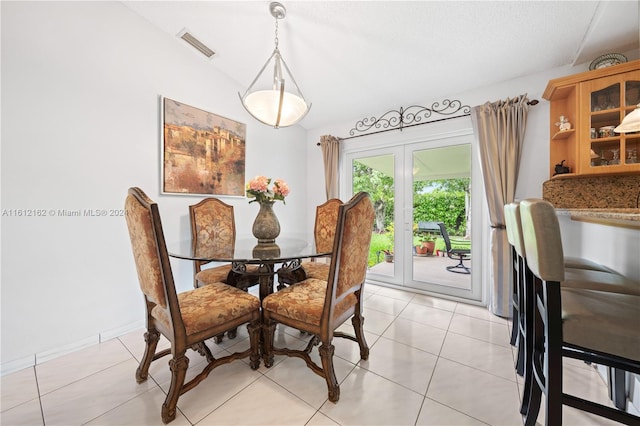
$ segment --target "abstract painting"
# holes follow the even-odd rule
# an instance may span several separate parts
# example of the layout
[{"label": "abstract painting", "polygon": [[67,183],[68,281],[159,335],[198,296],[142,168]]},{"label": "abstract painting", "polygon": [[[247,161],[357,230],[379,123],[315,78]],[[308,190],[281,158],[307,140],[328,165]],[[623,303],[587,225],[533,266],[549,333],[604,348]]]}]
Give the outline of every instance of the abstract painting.
[{"label": "abstract painting", "polygon": [[163,129],[162,193],[171,194],[240,196],[244,196],[246,137],[246,124],[241,123],[165,97],[162,100]]}]

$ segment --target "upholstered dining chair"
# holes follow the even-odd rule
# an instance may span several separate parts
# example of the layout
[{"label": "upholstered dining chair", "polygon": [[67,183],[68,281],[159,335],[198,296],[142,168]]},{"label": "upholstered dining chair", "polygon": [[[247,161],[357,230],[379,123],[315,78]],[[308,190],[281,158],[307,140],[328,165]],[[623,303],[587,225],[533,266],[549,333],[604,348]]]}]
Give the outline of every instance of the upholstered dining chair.
[{"label": "upholstered dining chair", "polygon": [[[192,240],[194,253],[199,250],[212,253],[221,252],[228,252],[228,247],[235,245],[236,233],[234,207],[216,198],[210,197],[202,200],[197,204],[189,206]],[[210,263],[205,261],[194,261],[194,284],[195,288],[214,282],[223,282],[245,290],[249,287],[258,284],[257,266],[248,264],[246,273],[241,274],[231,271],[231,264],[229,264],[202,269],[203,265]]]},{"label": "upholstered dining chair", "polygon": [[[332,250],[336,229],[339,206],[343,203],[340,199],[334,198],[316,207],[316,212],[314,228],[314,239],[317,252],[328,252]],[[301,263],[301,267],[292,271],[283,269],[277,270],[279,286],[278,288],[281,289],[288,285],[294,284],[307,278],[314,278],[326,280],[329,272],[329,263],[318,261],[315,258]]]},{"label": "upholstered dining chair", "polygon": [[531,353],[526,355],[532,374],[525,373],[525,389],[530,399],[524,408],[525,425],[535,425],[539,412],[542,397],[544,393],[546,408],[545,423],[550,426],[562,424],[562,406],[566,405],[626,424],[640,425],[640,418],[624,411],[566,393],[563,389],[562,357],[570,357],[629,372],[640,374],[640,334],[638,327],[640,323],[640,296],[614,292],[563,286],[566,278],[559,224],[553,205],[543,200],[527,199],[520,203],[521,224],[527,263],[533,279],[525,281],[526,309],[531,309],[533,320],[529,322],[533,335]]},{"label": "upholstered dining chair", "polygon": [[[249,356],[251,369],[259,368],[260,310],[259,298],[221,282],[177,294],[164,237],[157,204],[150,200],[140,188],[130,188],[125,203],[126,218],[140,287],[144,296],[146,312],[145,350],[136,373],[137,383],[146,382],[151,362],[170,354],[169,366],[171,373],[170,387],[161,409],[162,422],[167,423],[175,419],[177,403],[180,396],[198,385],[215,367]],[[251,348],[215,359],[206,344],[206,340],[247,322]],[[203,370],[185,384],[189,358],[185,355],[187,349],[193,349],[206,356],[207,362]],[[156,348],[161,335],[171,343],[171,348],[156,353]]]},{"label": "upholstered dining chair", "polygon": [[[302,358],[313,372],[324,378],[327,384],[329,401],[336,402],[340,399],[340,391],[333,364],[334,346],[332,342],[334,337],[346,338],[358,343],[361,359],[366,360],[369,355],[369,348],[364,337],[362,309],[363,301],[363,289],[367,270],[368,258],[374,219],[374,209],[368,193],[360,192],[349,201],[339,207],[336,232],[327,280],[309,278],[270,295],[263,300],[264,354],[264,362],[267,367],[273,366],[274,354],[279,354]],[[298,350],[274,347],[274,333],[278,323],[298,329],[313,336],[304,350]],[[350,335],[336,330],[342,323],[351,318],[355,336]],[[312,349],[317,343],[322,366],[315,363],[309,355]]]}]

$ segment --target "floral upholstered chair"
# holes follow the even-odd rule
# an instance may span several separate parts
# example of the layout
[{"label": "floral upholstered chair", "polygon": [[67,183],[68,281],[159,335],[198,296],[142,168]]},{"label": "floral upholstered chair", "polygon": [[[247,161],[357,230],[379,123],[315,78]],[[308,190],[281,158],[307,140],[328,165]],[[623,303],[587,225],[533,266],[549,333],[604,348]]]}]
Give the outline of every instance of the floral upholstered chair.
[{"label": "floral upholstered chair", "polygon": [[[255,370],[259,367],[260,303],[259,299],[241,290],[220,282],[177,294],[163,233],[157,204],[151,200],[138,188],[130,188],[125,203],[126,217],[139,283],[145,301],[147,330],[144,337],[146,343],[144,353],[136,373],[137,383],[147,381],[150,362],[170,354],[169,366],[171,373],[170,387],[161,409],[161,416],[164,424],[174,420],[179,396],[195,387],[216,367],[243,358],[250,357],[250,367]],[[215,359],[204,341],[247,322],[250,339],[250,348],[242,352],[237,352]],[[187,349],[193,349],[206,356],[207,362],[202,372],[185,383],[189,359],[185,354]],[[172,348],[155,352],[161,334],[170,342]]]},{"label": "floral upholstered chair", "polygon": [[[216,198],[205,198],[197,204],[189,206],[191,228],[194,253],[207,253],[212,254],[229,253],[235,243],[236,233],[234,211],[234,207]],[[223,282],[245,290],[249,287],[259,283],[259,277],[253,273],[257,273],[257,266],[253,265],[247,266],[247,274],[241,274],[231,271],[231,264],[202,269],[203,265],[210,263],[205,261],[194,261],[194,287],[199,287],[214,282]]]},{"label": "floral upholstered chair", "polygon": [[[362,311],[363,297],[363,288],[365,280],[374,219],[374,209],[368,193],[361,192],[357,194],[348,202],[339,206],[338,218],[329,271],[327,279],[309,278],[270,295],[263,300],[264,356],[265,367],[273,366],[274,354],[284,355],[302,358],[313,372],[325,378],[328,388],[328,397],[331,402],[339,401],[340,391],[333,365],[334,346],[332,342],[334,336],[347,338],[358,343],[361,359],[366,360],[369,354],[369,349],[364,336]],[[277,323],[288,326],[313,335],[307,347],[303,350],[274,347],[274,335]],[[354,336],[335,330],[350,318],[356,335]],[[318,344],[322,367],[314,363],[309,355],[313,347]]]},{"label": "floral upholstered chair", "polygon": [[[343,204],[340,199],[333,198],[316,207],[316,213],[314,231],[315,246],[317,252],[329,252],[332,250],[336,229],[339,206]],[[329,272],[329,264],[314,258],[309,261],[301,262],[301,268],[292,271],[281,269],[277,271],[279,286],[278,288],[281,289],[288,285],[294,284],[307,278],[314,278],[326,280]]]}]

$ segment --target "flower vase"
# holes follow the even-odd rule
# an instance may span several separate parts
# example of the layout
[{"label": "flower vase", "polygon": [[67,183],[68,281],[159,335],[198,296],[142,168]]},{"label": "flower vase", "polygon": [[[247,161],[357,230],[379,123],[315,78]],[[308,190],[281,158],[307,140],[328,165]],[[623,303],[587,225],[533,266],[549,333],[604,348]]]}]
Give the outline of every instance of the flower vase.
[{"label": "flower vase", "polygon": [[260,209],[256,218],[253,224],[252,231],[253,235],[258,239],[258,243],[264,244],[265,243],[273,243],[280,233],[280,225],[278,219],[273,210],[274,201],[264,201],[259,203],[260,205]]}]

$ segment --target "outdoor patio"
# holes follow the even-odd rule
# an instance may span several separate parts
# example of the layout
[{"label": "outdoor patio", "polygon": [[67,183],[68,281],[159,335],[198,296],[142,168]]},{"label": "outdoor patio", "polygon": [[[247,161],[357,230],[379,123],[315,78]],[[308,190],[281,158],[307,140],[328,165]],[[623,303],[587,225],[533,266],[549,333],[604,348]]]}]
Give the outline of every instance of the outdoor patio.
[{"label": "outdoor patio", "polygon": [[[440,284],[441,285],[460,288],[470,288],[471,275],[451,272],[446,269],[447,266],[455,266],[458,262],[456,260],[440,256],[421,256],[413,255],[413,274],[416,281]],[[392,276],[394,263],[384,262],[384,261],[368,269],[369,271],[378,274]],[[468,267],[472,265],[471,261],[465,261],[464,265]]]}]

